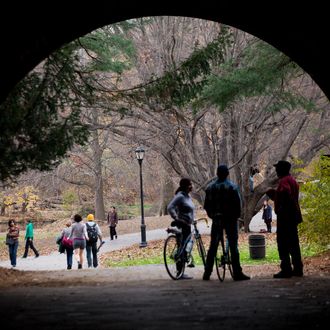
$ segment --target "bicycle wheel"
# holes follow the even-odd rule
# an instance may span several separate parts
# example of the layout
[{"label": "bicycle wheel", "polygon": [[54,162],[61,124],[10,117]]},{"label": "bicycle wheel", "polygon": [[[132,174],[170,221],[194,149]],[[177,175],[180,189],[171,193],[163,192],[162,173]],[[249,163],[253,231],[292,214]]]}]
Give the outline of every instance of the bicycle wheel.
[{"label": "bicycle wheel", "polygon": [[216,269],[218,278],[221,282],[224,281],[225,277],[226,267],[226,258],[224,252],[224,247],[222,242],[220,240],[218,247],[215,259]]},{"label": "bicycle wheel", "polygon": [[196,243],[198,251],[199,254],[202,260],[204,267],[206,264],[206,251],[201,237],[200,237],[196,239]]},{"label": "bicycle wheel", "polygon": [[163,253],[164,259],[165,267],[169,275],[173,280],[177,280],[178,279],[183,275],[185,268],[185,262],[183,261],[182,260],[181,256],[178,256],[179,251],[179,247],[176,236],[174,235],[169,235],[165,241],[164,248],[164,255]]}]

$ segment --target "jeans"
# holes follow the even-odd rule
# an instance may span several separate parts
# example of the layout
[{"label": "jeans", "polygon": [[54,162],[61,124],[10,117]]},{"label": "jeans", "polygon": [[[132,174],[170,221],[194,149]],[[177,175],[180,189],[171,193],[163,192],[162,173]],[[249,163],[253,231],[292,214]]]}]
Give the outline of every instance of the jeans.
[{"label": "jeans", "polygon": [[[179,223],[181,222],[177,222],[173,223],[172,221],[172,224],[182,229],[181,240],[180,244],[181,243],[184,244],[191,233],[191,225],[186,225]],[[183,259],[177,262],[176,267],[178,272],[181,272],[183,266],[185,261],[187,260],[187,253],[185,250],[183,253]]]},{"label": "jeans", "polygon": [[72,268],[73,258],[73,248],[69,248],[67,247],[65,248],[67,260],[67,266],[71,268]]},{"label": "jeans", "polygon": [[93,243],[87,243],[86,246],[86,253],[87,257],[88,267],[92,267],[92,263],[94,268],[95,268],[98,266],[97,253],[97,242]]},{"label": "jeans", "polygon": [[16,265],[17,254],[18,244],[18,239],[14,244],[8,245],[9,251],[9,253],[11,265],[15,267]]},{"label": "jeans", "polygon": [[238,246],[238,228],[236,219],[219,219],[215,218],[212,222],[211,235],[211,240],[209,249],[207,255],[205,271],[209,276],[212,273],[216,254],[220,241],[220,235],[223,235],[223,229],[225,229],[226,235],[228,240],[230,251],[233,270],[234,276],[239,275],[242,271],[240,264]]}]

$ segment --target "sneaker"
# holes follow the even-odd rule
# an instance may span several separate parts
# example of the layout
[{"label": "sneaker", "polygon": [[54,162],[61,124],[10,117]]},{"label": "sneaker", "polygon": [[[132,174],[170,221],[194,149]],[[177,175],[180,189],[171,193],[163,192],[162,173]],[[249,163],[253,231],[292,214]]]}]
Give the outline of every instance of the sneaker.
[{"label": "sneaker", "polygon": [[291,278],[292,276],[292,272],[287,272],[281,271],[273,275],[273,278]]},{"label": "sneaker", "polygon": [[194,260],[192,255],[191,254],[188,258],[187,265],[187,267],[192,268],[194,268],[195,267]]},{"label": "sneaker", "polygon": [[179,279],[185,280],[185,279],[189,280],[187,279],[192,279],[194,278],[185,274],[183,274]]},{"label": "sneaker", "polygon": [[203,276],[203,280],[206,281],[210,280],[210,274],[209,274],[205,272],[204,272]]},{"label": "sneaker", "polygon": [[241,273],[237,275],[235,275],[233,276],[233,280],[235,281],[250,280],[250,277],[244,274],[245,273]]}]

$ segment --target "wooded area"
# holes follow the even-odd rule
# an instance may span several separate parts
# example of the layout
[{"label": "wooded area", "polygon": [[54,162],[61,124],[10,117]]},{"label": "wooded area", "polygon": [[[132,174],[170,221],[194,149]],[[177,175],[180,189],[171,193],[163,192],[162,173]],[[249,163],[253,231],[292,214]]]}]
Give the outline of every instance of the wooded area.
[{"label": "wooded area", "polygon": [[[142,145],[147,149],[143,166],[145,198],[151,205],[154,214],[164,214],[169,200],[173,195],[180,177],[189,176],[194,183],[194,199],[202,206],[205,186],[215,175],[218,164],[227,163],[231,168],[230,178],[240,186],[244,206],[242,215],[247,229],[252,217],[260,208],[266,189],[275,186],[276,176],[272,165],[280,159],[287,159],[293,163],[296,171],[306,167],[322,153],[329,153],[329,101],[308,75],[287,57],[266,43],[239,30],[214,22],[182,17],[150,17],[121,22],[95,31],[69,44],[52,54],[22,81],[0,107],[4,117],[0,123],[6,148],[1,150],[0,177],[3,183],[1,211],[3,215],[19,204],[22,212],[33,204],[31,200],[25,207],[17,197],[19,192],[30,187],[27,193],[39,197],[34,202],[36,207],[44,207],[49,200],[59,199],[64,207],[72,207],[72,211],[93,209],[98,220],[105,220],[105,213],[111,205],[139,203],[138,164],[134,154],[135,147]],[[252,192],[249,183],[253,175],[254,187]]]}]

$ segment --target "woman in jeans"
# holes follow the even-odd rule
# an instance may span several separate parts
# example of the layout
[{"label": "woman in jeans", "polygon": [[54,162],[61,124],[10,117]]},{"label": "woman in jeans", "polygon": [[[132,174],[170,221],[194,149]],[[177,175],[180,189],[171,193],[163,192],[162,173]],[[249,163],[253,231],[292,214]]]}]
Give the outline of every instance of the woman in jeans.
[{"label": "woman in jeans", "polygon": [[[168,212],[173,220],[170,226],[176,226],[182,229],[182,242],[185,242],[191,232],[191,224],[193,223],[194,217],[195,207],[191,198],[189,194],[192,190],[192,181],[188,178],[182,178],[180,181],[179,186],[175,193],[174,197],[168,205]],[[177,263],[178,272],[181,272],[182,267],[181,263]],[[180,279],[191,279],[192,277],[188,276],[184,274]],[[194,267],[194,263],[190,263],[187,267]],[[187,258],[187,254],[185,250],[185,258]]]},{"label": "woman in jeans", "polygon": [[69,238],[73,240],[73,244],[74,254],[78,264],[78,269],[82,269],[83,261],[83,253],[86,247],[86,240],[88,240],[88,236],[87,232],[86,225],[85,223],[81,223],[82,219],[82,217],[78,214],[77,213],[74,217],[71,232]]},{"label": "woman in jeans", "polygon": [[71,221],[66,222],[66,226],[62,231],[61,235],[62,239],[62,243],[66,252],[67,260],[67,269],[72,269],[73,249],[73,245],[65,245],[63,242],[63,237],[65,237],[69,239],[71,232],[71,225],[72,225]]},{"label": "woman in jeans", "polygon": [[18,245],[19,231],[19,227],[16,225],[15,220],[12,219],[8,221],[8,226],[7,235],[11,238],[12,242],[8,244],[8,245],[10,260],[12,267],[16,267],[17,253]]}]

